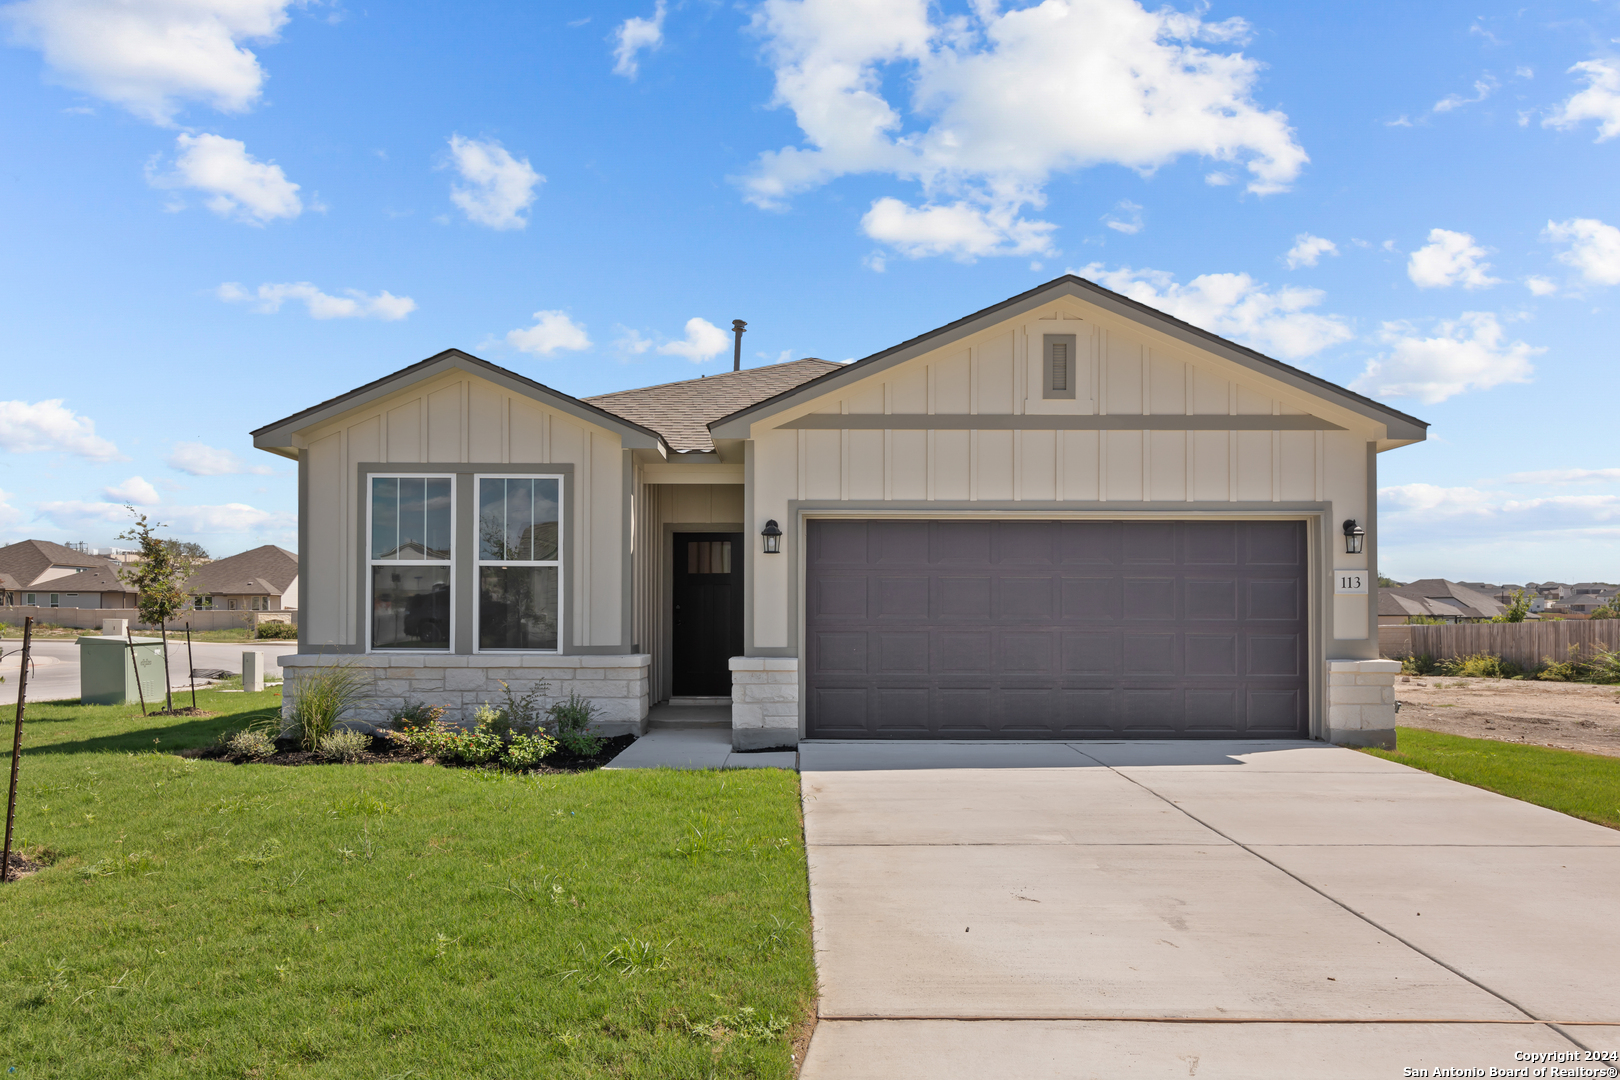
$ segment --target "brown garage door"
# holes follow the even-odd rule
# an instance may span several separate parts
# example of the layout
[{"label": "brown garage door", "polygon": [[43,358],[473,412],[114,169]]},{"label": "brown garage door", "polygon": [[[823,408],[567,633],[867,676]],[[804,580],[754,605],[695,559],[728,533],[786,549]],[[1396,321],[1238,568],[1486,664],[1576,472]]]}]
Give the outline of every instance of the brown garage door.
[{"label": "brown garage door", "polygon": [[813,738],[1173,738],[1292,737],[1308,733],[1307,557],[1304,522],[1086,521],[809,521],[806,585],[807,734]]}]

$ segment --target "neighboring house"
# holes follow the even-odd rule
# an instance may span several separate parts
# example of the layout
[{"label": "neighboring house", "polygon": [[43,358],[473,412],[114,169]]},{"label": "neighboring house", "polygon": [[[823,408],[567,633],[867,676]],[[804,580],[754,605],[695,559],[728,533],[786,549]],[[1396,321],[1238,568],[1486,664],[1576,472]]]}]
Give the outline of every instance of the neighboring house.
[{"label": "neighboring house", "polygon": [[1586,591],[1581,591],[1559,602],[1556,610],[1575,614],[1588,615],[1600,608],[1607,607],[1616,594],[1614,590],[1591,589]]},{"label": "neighboring house", "polygon": [[94,608],[132,608],[136,606],[137,593],[118,576],[119,564],[106,557],[91,554],[48,541],[27,540],[0,548],[0,573],[11,583],[3,585],[6,593],[12,597],[11,606]]},{"label": "neighboring house", "polygon": [[[1504,612],[1505,605],[1487,592],[1445,579],[1425,579],[1395,588],[1379,590],[1379,625],[1405,623],[1409,617],[1441,618],[1453,622],[1474,621],[1491,618]],[[1494,591],[1495,586],[1484,586]]]},{"label": "neighboring house", "polygon": [[[465,710],[501,695],[501,681],[547,679],[552,698],[575,690],[598,704],[605,730],[640,730],[651,701],[730,701],[737,747],[791,745],[803,738],[1326,738],[1346,743],[1393,743],[1393,687],[1375,639],[1377,453],[1425,439],[1424,422],[1070,275],[846,366],[806,360],[580,400],[453,349],[253,432],[256,446],[300,463],[300,655],[282,661],[289,678],[342,655],[373,672],[375,695],[363,716],[378,721],[409,698]],[[1364,528],[1365,549],[1349,555],[1342,527]]]},{"label": "neighboring house", "polygon": [[293,553],[273,545],[265,545],[236,555],[211,561],[201,566],[187,582],[186,589],[193,597],[193,604],[197,609],[271,611],[296,609],[298,605],[298,557]]}]

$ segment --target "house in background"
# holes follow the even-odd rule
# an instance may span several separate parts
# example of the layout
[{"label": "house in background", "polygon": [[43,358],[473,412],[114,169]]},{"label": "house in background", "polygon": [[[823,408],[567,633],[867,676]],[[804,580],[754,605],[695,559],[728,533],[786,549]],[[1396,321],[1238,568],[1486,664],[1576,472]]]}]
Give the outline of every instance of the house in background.
[{"label": "house in background", "polygon": [[196,609],[264,611],[293,610],[298,607],[298,586],[299,572],[297,555],[274,545],[265,545],[230,557],[214,560],[201,566],[189,580],[186,587]]},{"label": "house in background", "polygon": [[730,701],[734,746],[791,746],[802,738],[1165,739],[1313,737],[1358,744],[1394,744],[1393,662],[1377,658],[1377,454],[1425,439],[1424,422],[1070,275],[850,364],[798,361],[582,401],[453,349],[253,432],[255,446],[299,462],[301,604],[298,655],[281,658],[289,681],[342,655],[374,677],[366,719],[380,721],[409,697],[462,711],[543,678],[552,698],[576,691],[599,706],[604,731],[640,730],[651,702]]},{"label": "house in background", "polygon": [[1378,620],[1380,625],[1403,624],[1413,617],[1440,618],[1452,622],[1474,621],[1491,618],[1504,612],[1505,606],[1492,594],[1463,584],[1442,579],[1424,579],[1400,587],[1379,589]]},{"label": "house in background", "polygon": [[47,608],[135,608],[137,593],[119,577],[120,565],[114,560],[48,541],[26,540],[0,548],[0,573],[9,582],[2,586],[10,599],[7,606],[37,606]]}]

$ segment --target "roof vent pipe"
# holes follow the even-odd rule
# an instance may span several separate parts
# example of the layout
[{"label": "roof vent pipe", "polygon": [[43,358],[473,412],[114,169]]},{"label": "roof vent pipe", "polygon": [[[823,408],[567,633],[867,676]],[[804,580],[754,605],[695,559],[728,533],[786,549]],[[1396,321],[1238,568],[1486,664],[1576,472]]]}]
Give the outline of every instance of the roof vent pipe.
[{"label": "roof vent pipe", "polygon": [[740,371],[740,361],[742,336],[746,331],[746,322],[737,318],[732,325],[734,336],[734,371]]}]

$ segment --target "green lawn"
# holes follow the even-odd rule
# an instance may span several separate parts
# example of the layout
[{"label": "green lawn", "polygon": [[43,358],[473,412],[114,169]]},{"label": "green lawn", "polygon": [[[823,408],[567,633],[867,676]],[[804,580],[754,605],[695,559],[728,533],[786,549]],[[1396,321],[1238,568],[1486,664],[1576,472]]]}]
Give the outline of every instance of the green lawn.
[{"label": "green lawn", "polygon": [[1464,737],[1404,727],[1397,728],[1397,752],[1369,749],[1365,752],[1613,828],[1620,828],[1620,758],[1528,745]]},{"label": "green lawn", "polygon": [[524,777],[413,765],[299,767],[237,766],[172,756],[279,707],[279,695],[200,693],[201,706],[230,714],[208,719],[143,720],[138,708],[30,705],[16,826],[23,845],[56,860],[45,871],[0,887],[0,994],[8,1014],[0,1074],[7,1077],[788,1077],[792,1037],[813,1006],[814,983],[796,774],[775,770],[716,772],[631,771]]}]

